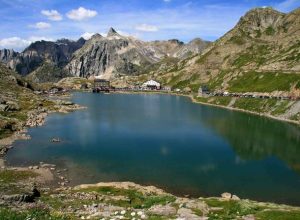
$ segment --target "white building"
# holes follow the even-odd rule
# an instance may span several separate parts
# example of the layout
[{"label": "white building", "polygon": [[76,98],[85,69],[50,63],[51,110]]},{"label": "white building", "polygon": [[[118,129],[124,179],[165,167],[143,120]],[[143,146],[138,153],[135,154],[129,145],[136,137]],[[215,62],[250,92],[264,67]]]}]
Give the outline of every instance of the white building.
[{"label": "white building", "polygon": [[143,83],[142,87],[143,87],[154,90],[154,89],[159,90],[161,87],[160,83],[157,82],[153,80],[150,80],[148,81],[144,83]]}]

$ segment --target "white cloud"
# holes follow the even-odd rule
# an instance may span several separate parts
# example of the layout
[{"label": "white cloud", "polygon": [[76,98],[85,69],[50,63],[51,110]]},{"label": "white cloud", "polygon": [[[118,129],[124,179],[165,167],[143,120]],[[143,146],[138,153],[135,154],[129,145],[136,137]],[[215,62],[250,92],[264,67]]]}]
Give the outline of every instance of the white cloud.
[{"label": "white cloud", "polygon": [[51,27],[51,24],[50,23],[42,22],[37,22],[36,24],[32,25],[30,25],[30,27],[38,29],[46,29]]},{"label": "white cloud", "polygon": [[70,19],[79,21],[94,17],[97,15],[97,11],[86,9],[82,7],[80,7],[77,9],[72,10],[67,13],[67,17]]},{"label": "white cloud", "polygon": [[163,1],[169,3],[167,2],[171,2],[171,0],[163,0]]},{"label": "white cloud", "polygon": [[49,20],[56,21],[61,21],[62,19],[62,15],[56,10],[42,10],[41,13],[42,14],[46,16]]},{"label": "white cloud", "polygon": [[8,38],[5,38],[0,40],[0,47],[2,48],[13,49],[17,50],[23,48],[24,48],[30,44],[31,42],[28,40],[22,39],[18,37],[12,37]]},{"label": "white cloud", "polygon": [[95,33],[86,32],[82,34],[81,37],[83,37],[85,40],[89,40]]},{"label": "white cloud", "polygon": [[143,24],[136,26],[135,29],[140,31],[149,32],[155,32],[159,30],[157,26],[150,25],[146,24]]},{"label": "white cloud", "polygon": [[8,38],[0,39],[0,48],[13,49],[16,51],[21,51],[28,46],[33,42],[42,40],[49,41],[53,41],[53,39],[51,38],[35,36],[32,36],[27,39],[23,39],[19,37],[12,37]]}]

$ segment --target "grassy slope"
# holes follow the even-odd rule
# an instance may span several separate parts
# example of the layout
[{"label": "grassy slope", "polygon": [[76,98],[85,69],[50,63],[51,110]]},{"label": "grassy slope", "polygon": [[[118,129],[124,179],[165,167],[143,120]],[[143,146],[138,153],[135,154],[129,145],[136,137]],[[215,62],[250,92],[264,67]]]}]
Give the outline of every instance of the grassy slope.
[{"label": "grassy slope", "polygon": [[[0,89],[1,93],[0,97],[4,100],[13,102],[18,105],[19,109],[12,111],[0,111],[0,139],[9,136],[13,132],[21,128],[26,121],[28,116],[27,113],[39,107],[52,107],[53,103],[42,98],[34,94],[33,90],[36,86],[25,80],[12,71],[5,67],[0,64]],[[27,88],[30,87],[31,89]]]}]

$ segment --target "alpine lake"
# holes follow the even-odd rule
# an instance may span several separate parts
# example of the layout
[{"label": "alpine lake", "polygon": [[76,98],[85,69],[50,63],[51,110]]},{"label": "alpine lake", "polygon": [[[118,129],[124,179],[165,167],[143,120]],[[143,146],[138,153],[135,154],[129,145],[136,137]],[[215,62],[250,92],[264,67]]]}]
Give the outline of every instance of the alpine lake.
[{"label": "alpine lake", "polygon": [[[241,198],[296,205],[300,205],[300,126],[245,113],[192,103],[190,98],[170,95],[150,94],[98,94],[77,92],[73,94],[72,101],[88,108],[67,114],[55,113],[48,116],[46,122],[43,126],[29,129],[30,140],[22,140],[16,141],[6,157],[7,165],[20,166],[26,166],[35,165],[41,162],[56,164],[60,168],[66,168],[72,185],[112,181],[130,181],[144,185],[154,185],[176,195],[196,197],[217,196],[224,192],[229,192],[237,195]],[[54,138],[59,138],[61,142],[55,143],[50,141]]]}]

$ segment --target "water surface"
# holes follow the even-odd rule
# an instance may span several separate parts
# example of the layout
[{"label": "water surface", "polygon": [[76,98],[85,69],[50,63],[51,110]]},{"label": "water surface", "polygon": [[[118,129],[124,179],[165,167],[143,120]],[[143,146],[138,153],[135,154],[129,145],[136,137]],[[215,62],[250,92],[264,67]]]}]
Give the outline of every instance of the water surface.
[{"label": "water surface", "polygon": [[[131,181],[142,184],[155,185],[178,195],[203,196],[217,196],[226,191],[236,194],[243,198],[300,205],[300,128],[294,125],[244,113],[231,111],[219,108],[195,104],[187,98],[168,95],[114,94],[109,95],[86,93],[75,93],[73,98],[74,102],[87,106],[89,109],[77,111],[69,114],[53,114],[48,117],[45,126],[29,129],[32,139],[27,141],[17,141],[7,155],[8,163],[14,165],[27,165],[36,164],[40,162],[54,163],[68,168],[68,174],[73,184],[92,183],[103,181]],[[60,137],[62,143],[53,143],[49,141],[54,137]]]}]

